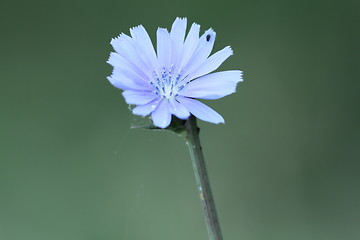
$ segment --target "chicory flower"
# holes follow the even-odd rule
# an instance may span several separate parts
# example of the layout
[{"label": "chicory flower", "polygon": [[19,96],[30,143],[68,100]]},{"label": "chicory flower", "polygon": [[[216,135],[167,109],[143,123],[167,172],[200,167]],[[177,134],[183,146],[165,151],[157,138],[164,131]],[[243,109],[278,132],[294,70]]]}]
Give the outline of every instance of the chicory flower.
[{"label": "chicory flower", "polygon": [[146,29],[141,25],[130,29],[131,37],[123,33],[110,41],[115,51],[110,54],[108,63],[114,67],[112,75],[107,78],[113,86],[123,90],[123,95],[127,103],[136,106],[132,111],[134,115],[146,116],[150,115],[154,125],[160,128],[167,128],[171,122],[172,114],[181,119],[187,119],[191,114],[202,120],[217,124],[224,123],[223,117],[208,106],[195,99],[218,99],[228,95],[234,93],[238,82],[242,81],[242,72],[238,70],[224,71],[212,73],[233,53],[232,49],[228,46],[210,56],[215,40],[216,34],[212,29],[208,30],[199,38],[200,25],[193,23],[186,37],[187,18],[176,18],[169,33],[166,28],[158,28],[157,33],[156,53]]}]

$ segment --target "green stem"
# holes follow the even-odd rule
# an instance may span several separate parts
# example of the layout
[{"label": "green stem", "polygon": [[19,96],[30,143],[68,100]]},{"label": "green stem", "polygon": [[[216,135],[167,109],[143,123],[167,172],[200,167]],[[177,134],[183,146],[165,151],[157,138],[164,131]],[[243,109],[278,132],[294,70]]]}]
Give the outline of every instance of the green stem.
[{"label": "green stem", "polygon": [[204,212],[205,220],[207,227],[210,240],[223,240],[222,236],[213,198],[207,173],[199,137],[199,129],[197,126],[196,119],[194,116],[190,116],[186,123],[186,140],[190,153],[194,171],[201,202]]}]

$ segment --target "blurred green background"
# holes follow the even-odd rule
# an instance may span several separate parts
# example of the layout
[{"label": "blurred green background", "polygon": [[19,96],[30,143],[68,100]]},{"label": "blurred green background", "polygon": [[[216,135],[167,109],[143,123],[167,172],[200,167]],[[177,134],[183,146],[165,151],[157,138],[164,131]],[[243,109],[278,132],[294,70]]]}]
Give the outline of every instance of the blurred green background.
[{"label": "blurred green background", "polygon": [[283,0],[267,1],[253,0],[191,1],[120,1],[19,1],[1,0],[0,7],[0,240],[136,240],[187,239],[206,240],[207,236],[190,161],[185,143],[177,136],[168,132],[154,132],[129,129],[132,116],[119,91],[105,80],[112,68],[105,63],[111,50],[110,39],[138,24],[144,24],[154,41],[157,26],[170,28],[175,16],[188,17],[188,23],[198,22],[204,31],[211,26],[217,32],[216,51],[230,44],[236,53],[223,64],[220,70],[243,69],[245,82],[238,85],[237,93],[220,100],[205,102],[224,116],[226,125],[216,125],[200,122],[202,143],[225,240],[360,240],[360,168],[359,27],[360,1],[287,1]]}]

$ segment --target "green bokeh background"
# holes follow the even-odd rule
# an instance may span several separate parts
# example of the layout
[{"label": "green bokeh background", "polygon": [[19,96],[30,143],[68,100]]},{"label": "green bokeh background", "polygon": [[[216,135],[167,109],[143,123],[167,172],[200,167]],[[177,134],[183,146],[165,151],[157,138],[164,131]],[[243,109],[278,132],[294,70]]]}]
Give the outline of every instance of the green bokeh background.
[{"label": "green bokeh background", "polygon": [[221,69],[240,69],[244,71],[245,82],[239,84],[237,93],[220,100],[205,102],[225,116],[226,125],[216,125],[200,122],[202,143],[225,240],[360,240],[360,170],[359,25],[360,1],[289,1],[281,0],[269,1],[251,0],[194,1],[190,0],[174,1],[68,1],[21,1],[0,0],[0,240],[134,240],[187,239],[206,240],[207,236],[190,161],[185,143],[177,136],[168,132],[154,132],[129,129],[132,116],[119,91],[105,80],[112,68],[105,63],[111,50],[110,39],[138,24],[145,25],[153,40],[158,26],[169,27],[176,16],[188,17],[189,23],[196,21],[201,24],[203,30],[212,27],[217,32],[216,51],[230,44],[236,53],[222,65]]}]

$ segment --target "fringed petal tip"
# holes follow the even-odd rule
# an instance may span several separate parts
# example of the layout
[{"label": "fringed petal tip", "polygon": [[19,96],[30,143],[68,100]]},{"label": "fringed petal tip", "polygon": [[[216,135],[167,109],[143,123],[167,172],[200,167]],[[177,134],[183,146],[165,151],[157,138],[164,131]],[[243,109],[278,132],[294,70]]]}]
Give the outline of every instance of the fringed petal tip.
[{"label": "fringed petal tip", "polygon": [[120,39],[125,35],[127,35],[125,33],[121,32],[118,36],[111,38],[110,44],[113,45],[115,41],[119,40]]},{"label": "fringed petal tip", "polygon": [[244,81],[243,76],[243,71],[239,70],[234,70],[232,71],[237,71],[239,74],[239,81],[237,82],[243,82]]},{"label": "fringed petal tip", "polygon": [[176,17],[176,18],[173,23],[173,26],[180,23],[184,23],[185,22],[186,24],[187,20],[187,17]]}]

